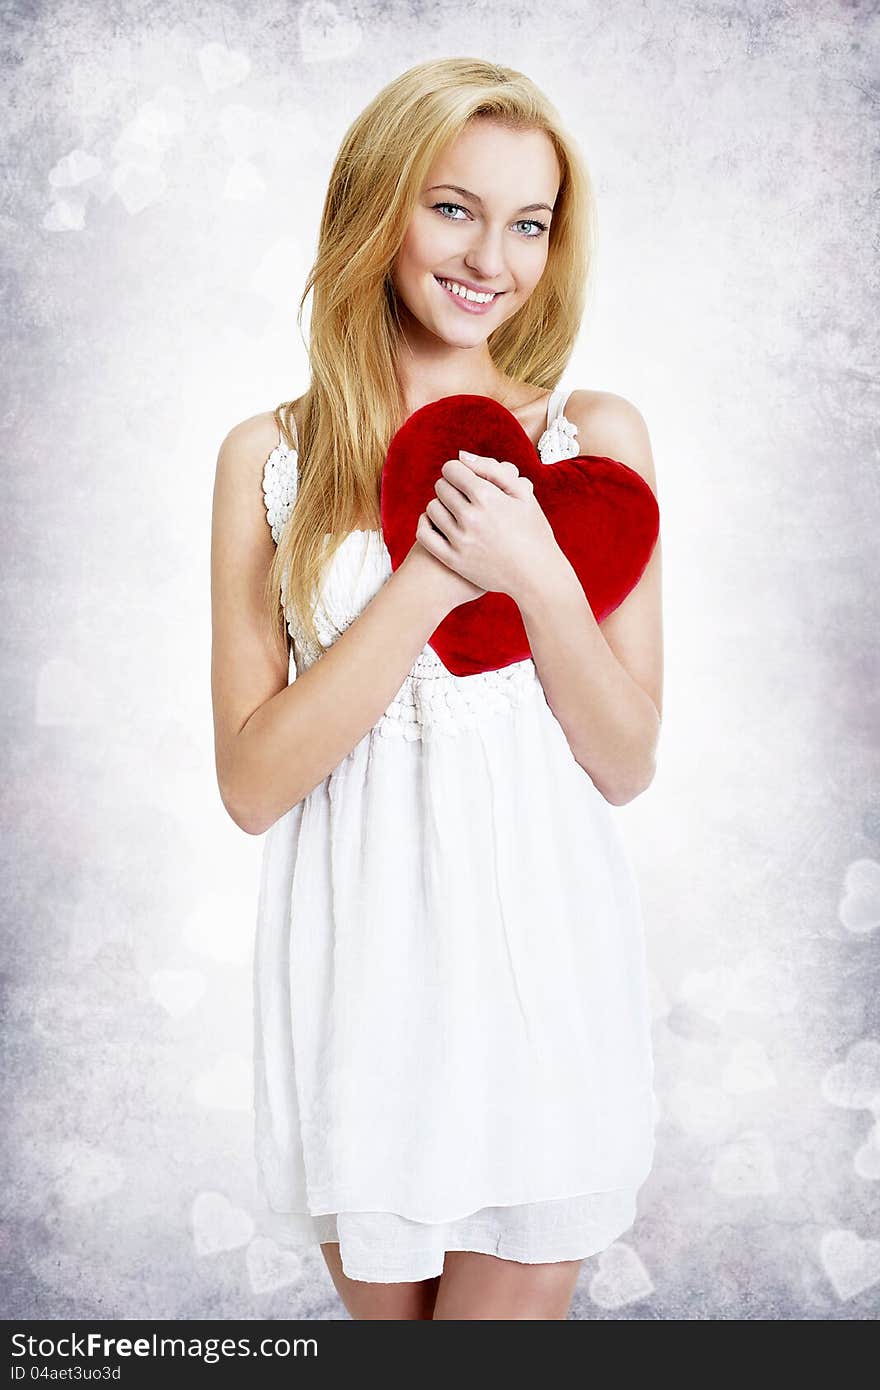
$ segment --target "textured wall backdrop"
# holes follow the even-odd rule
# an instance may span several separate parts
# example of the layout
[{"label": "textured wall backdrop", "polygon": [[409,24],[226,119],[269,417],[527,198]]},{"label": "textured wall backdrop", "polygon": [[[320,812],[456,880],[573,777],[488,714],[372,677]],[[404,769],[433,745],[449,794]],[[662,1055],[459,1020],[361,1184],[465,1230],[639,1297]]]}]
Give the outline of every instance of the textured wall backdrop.
[{"label": "textured wall backdrop", "polygon": [[343,1318],[322,1258],[285,1251],[255,1188],[251,1122],[251,959],[261,843],[231,823],[215,790],[210,701],[209,514],[217,447],[233,423],[304,390],[307,362],[294,322],[332,157],[352,117],[392,75],[429,56],[470,53],[524,69],[547,91],[580,143],[597,185],[601,234],[598,293],[564,384],[609,389],[635,400],[652,430],[663,519],[667,671],[660,771],[648,794],[619,811],[641,880],[654,994],[659,1121],[657,1167],[640,1195],[638,1224],[610,1251],[585,1263],[571,1315],[579,1319],[864,1319],[880,1308],[880,800],[877,776],[877,6],[819,0],[670,5],[658,0],[580,0],[547,9],[496,0],[171,4],[61,2],[4,7],[4,394],[5,875],[3,1317]]}]

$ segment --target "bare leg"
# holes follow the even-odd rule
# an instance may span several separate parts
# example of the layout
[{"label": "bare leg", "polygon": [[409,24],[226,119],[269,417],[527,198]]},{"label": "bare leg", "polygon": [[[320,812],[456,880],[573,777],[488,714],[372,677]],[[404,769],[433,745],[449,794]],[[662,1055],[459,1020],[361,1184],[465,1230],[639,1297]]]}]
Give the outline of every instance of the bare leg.
[{"label": "bare leg", "polygon": [[582,1262],[578,1260],[541,1264],[526,1264],[472,1251],[447,1251],[433,1316],[437,1320],[566,1320]]},{"label": "bare leg", "polygon": [[352,1279],[343,1271],[338,1242],[321,1243],[321,1249],[335,1286],[347,1310],[354,1320],[432,1320],[434,1304],[441,1276],[422,1281],[390,1283],[376,1283]]}]

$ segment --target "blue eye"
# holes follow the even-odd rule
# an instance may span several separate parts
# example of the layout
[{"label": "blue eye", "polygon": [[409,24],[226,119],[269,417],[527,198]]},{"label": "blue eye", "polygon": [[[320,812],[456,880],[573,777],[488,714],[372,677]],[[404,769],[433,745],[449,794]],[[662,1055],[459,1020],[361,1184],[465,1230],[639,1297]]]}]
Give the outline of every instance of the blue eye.
[{"label": "blue eye", "polygon": [[[546,233],[549,225],[536,219],[520,219],[513,225],[523,225],[535,227],[538,231],[526,235],[526,239],[538,239]],[[446,208],[455,209],[467,214],[467,209],[461,205],[450,202],[442,202],[433,205],[433,209],[439,211]],[[447,220],[462,220],[454,217],[449,217],[447,213],[441,211],[441,216],[447,217]]]},{"label": "blue eye", "polygon": [[535,219],[521,219],[518,225],[530,225],[538,228],[539,230],[532,239],[542,235],[547,231],[547,224]]}]

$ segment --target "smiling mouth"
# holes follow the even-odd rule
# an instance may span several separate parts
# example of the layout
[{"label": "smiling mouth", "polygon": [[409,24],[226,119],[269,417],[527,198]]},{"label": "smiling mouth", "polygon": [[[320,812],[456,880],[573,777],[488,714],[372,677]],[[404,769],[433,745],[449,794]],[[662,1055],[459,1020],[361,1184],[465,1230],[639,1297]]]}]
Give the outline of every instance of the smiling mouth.
[{"label": "smiling mouth", "polygon": [[[473,313],[482,313],[490,309],[494,304],[505,292],[497,292],[487,291],[482,294],[468,290],[464,286],[454,289],[460,282],[435,275],[434,278],[441,288],[463,308]],[[475,294],[479,295],[475,298],[470,296]]]}]

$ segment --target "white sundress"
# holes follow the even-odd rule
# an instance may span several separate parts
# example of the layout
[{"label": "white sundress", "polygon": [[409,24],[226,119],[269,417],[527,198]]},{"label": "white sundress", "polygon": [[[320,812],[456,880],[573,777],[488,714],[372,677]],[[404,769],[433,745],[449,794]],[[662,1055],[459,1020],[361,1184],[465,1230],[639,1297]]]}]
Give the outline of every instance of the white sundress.
[{"label": "white sundress", "polygon": [[[280,1237],[295,1248],[338,1240],[345,1274],[375,1283],[420,1280],[441,1274],[446,1250],[472,1250],[528,1264],[578,1259],[603,1250],[634,1223],[637,1191],[653,1167],[655,1116],[650,1012],[640,898],[633,867],[610,806],[575,759],[530,658],[492,672],[456,678],[426,644],[385,714],[330,774],[268,830],[264,842],[254,959],[256,1160],[260,1187]],[[393,572],[381,531],[353,531],[332,560],[316,613],[322,649],[310,649],[286,608],[296,678],[352,623]],[[296,456],[282,440],[266,461],[262,482],[268,518],[276,544],[296,498]],[[579,453],[576,427],[563,415],[568,392],[553,391],[538,451],[545,466]]]}]

